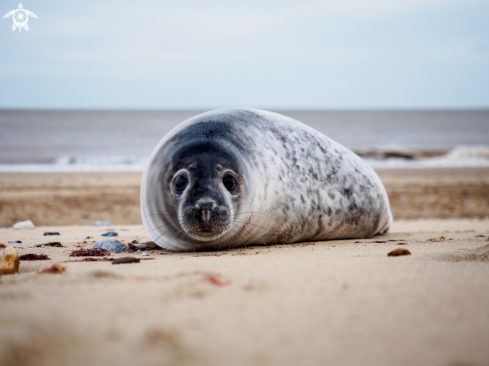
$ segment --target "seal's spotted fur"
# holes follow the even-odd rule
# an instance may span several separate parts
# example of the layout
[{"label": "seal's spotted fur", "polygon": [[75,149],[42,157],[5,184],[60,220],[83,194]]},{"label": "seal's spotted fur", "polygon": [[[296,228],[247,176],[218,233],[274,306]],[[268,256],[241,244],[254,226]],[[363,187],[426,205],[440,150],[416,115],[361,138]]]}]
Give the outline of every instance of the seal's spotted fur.
[{"label": "seal's spotted fur", "polygon": [[[143,177],[141,192],[141,205],[144,224],[150,236],[159,245],[170,250],[189,250],[216,249],[253,244],[291,243],[304,241],[349,238],[365,238],[387,230],[392,220],[387,194],[378,176],[363,160],[346,148],[304,124],[282,115],[253,109],[224,109],[201,114],[181,124],[164,137],[153,153]],[[200,237],[196,230],[203,224],[195,205],[200,199],[215,202],[216,208],[210,217],[208,235]],[[189,183],[182,195],[177,197],[172,189],[173,179],[182,171],[188,173]],[[236,192],[228,192],[221,183],[226,170],[235,175],[239,185]]]}]

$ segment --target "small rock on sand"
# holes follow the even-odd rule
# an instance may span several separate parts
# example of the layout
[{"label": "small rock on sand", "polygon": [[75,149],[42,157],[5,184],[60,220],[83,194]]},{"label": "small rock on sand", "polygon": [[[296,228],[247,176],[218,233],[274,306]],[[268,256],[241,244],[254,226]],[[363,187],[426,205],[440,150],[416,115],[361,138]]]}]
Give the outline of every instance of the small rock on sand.
[{"label": "small rock on sand", "polygon": [[114,237],[118,236],[118,233],[113,231],[108,232],[103,234],[101,234],[101,236],[108,237]]},{"label": "small rock on sand", "polygon": [[9,244],[20,244],[23,242],[19,240],[14,240],[16,241],[8,241]]},{"label": "small rock on sand", "polygon": [[64,272],[65,271],[65,267],[64,267],[60,264],[57,263],[52,266],[43,270],[38,272],[39,273],[48,273],[59,274]]},{"label": "small rock on sand", "polygon": [[44,234],[42,235],[47,236],[60,235],[60,233],[58,232],[44,232]]},{"label": "small rock on sand", "polygon": [[406,249],[402,248],[398,248],[388,253],[387,256],[398,256],[411,255],[410,251]]},{"label": "small rock on sand", "polygon": [[2,249],[6,248],[6,245],[4,243],[0,243],[0,249]]},{"label": "small rock on sand", "polygon": [[0,252],[0,275],[14,274],[19,271],[19,255],[18,250],[12,247],[8,247]]},{"label": "small rock on sand", "polygon": [[46,242],[48,243],[43,243],[34,245],[34,247],[50,246],[51,247],[65,247],[59,242]]},{"label": "small rock on sand", "polygon": [[131,257],[124,257],[113,260],[112,263],[113,265],[120,264],[135,263],[139,263],[140,261],[140,259],[139,258]]},{"label": "small rock on sand", "polygon": [[113,252],[120,253],[125,252],[125,249],[121,242],[115,239],[104,239],[96,242],[89,248],[92,249],[105,249],[110,252],[111,251],[115,251]]},{"label": "small rock on sand", "polygon": [[95,221],[90,224],[92,226],[112,226],[112,223],[109,221]]},{"label": "small rock on sand", "polygon": [[13,229],[19,230],[28,229],[34,229],[35,227],[35,226],[31,220],[27,220],[19,222],[18,222],[13,225]]}]

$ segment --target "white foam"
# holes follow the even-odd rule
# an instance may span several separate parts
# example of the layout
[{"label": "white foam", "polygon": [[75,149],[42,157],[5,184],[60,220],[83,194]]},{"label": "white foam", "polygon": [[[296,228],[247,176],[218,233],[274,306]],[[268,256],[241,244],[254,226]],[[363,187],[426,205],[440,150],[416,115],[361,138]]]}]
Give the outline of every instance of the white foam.
[{"label": "white foam", "polygon": [[[148,156],[63,156],[56,159],[53,164],[0,164],[0,172],[23,172],[27,173],[44,172],[143,172],[149,158]],[[374,168],[440,168],[463,167],[489,167],[489,146],[457,146],[445,155],[431,158],[417,158],[413,159],[395,158],[382,159],[370,158],[364,158],[365,161]]]},{"label": "white foam", "polygon": [[421,158],[409,160],[409,159],[396,158],[382,159],[384,160],[366,158],[365,161],[374,168],[439,168],[484,167],[489,167],[489,147],[485,146],[457,146],[457,147],[449,151],[446,155],[432,158]]}]

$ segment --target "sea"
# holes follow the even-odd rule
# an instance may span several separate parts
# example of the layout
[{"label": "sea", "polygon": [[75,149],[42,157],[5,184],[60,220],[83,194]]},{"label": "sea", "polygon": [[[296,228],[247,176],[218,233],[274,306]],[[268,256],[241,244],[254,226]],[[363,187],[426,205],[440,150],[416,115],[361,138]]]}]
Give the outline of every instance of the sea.
[{"label": "sea", "polygon": [[[121,110],[14,110],[0,109],[0,172],[75,172],[142,171],[151,153],[163,136],[180,123],[204,111],[200,110],[157,111]],[[370,110],[366,111],[304,110],[278,110],[274,111],[301,121],[356,152],[375,168],[489,167],[489,109],[474,110]]]}]

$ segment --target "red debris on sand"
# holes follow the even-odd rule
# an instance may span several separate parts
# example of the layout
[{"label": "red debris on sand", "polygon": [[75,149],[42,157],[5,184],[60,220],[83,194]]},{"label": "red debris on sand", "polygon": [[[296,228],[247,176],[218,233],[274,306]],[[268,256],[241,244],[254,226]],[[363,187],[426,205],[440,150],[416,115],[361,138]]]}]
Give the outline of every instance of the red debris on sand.
[{"label": "red debris on sand", "polygon": [[137,277],[133,280],[136,282],[147,282],[151,281],[151,278],[150,277],[140,276],[141,277]]},{"label": "red debris on sand", "polygon": [[135,251],[141,250],[140,249],[131,243],[128,243],[128,250]]},{"label": "red debris on sand", "polygon": [[357,241],[354,243],[361,243],[363,242]]},{"label": "red debris on sand", "polygon": [[207,274],[203,274],[204,280],[208,281],[213,284],[220,286],[227,286],[231,284],[231,281],[223,281],[219,278],[213,275]]},{"label": "red debris on sand", "polygon": [[108,250],[99,248],[95,248],[97,249],[81,249],[73,251],[70,255],[70,257],[90,256],[109,256],[110,254]]},{"label": "red debris on sand", "polygon": [[64,247],[61,243],[57,243],[55,244],[49,244],[50,247]]},{"label": "red debris on sand", "polygon": [[113,265],[118,264],[136,263],[137,263],[141,262],[139,258],[131,257],[123,257],[111,261]]},{"label": "red debris on sand", "polygon": [[310,242],[302,244],[302,246],[311,245],[315,245],[315,243]]},{"label": "red debris on sand", "polygon": [[73,260],[65,261],[62,263],[77,262],[86,262],[103,261],[113,261],[110,259],[105,257],[101,258],[92,258],[88,257],[90,258],[85,258],[78,260]]},{"label": "red debris on sand", "polygon": [[409,243],[403,243],[405,242],[401,243],[396,244],[398,245],[406,245]]},{"label": "red debris on sand", "polygon": [[41,260],[50,260],[50,259],[47,255],[43,254],[24,254],[19,257],[20,260],[28,261]]},{"label": "red debris on sand", "polygon": [[373,242],[369,242],[372,243],[386,243],[386,241],[371,241]]}]

